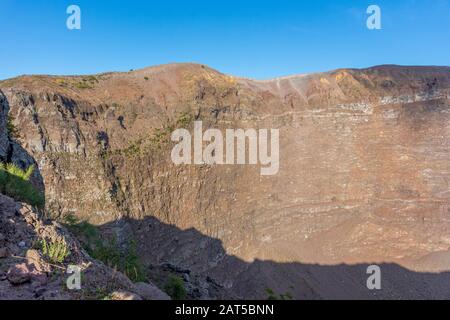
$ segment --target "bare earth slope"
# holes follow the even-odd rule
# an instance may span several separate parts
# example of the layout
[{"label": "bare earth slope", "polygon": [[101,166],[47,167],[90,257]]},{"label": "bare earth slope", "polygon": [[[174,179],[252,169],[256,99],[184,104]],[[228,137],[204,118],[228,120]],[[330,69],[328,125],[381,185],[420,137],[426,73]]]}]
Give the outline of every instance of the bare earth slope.
[{"label": "bare earth slope", "polygon": [[[265,81],[258,81],[227,76],[205,66],[193,64],[176,64],[149,68],[131,72],[72,77],[25,76],[0,82],[0,88],[21,132],[20,143],[37,161],[45,186],[48,212],[56,218],[71,214],[105,227],[105,232],[113,232],[121,242],[132,237],[137,240],[143,261],[157,271],[168,263],[205,277],[237,297],[252,298],[265,297],[264,287],[274,287],[280,293],[290,292],[295,298],[374,297],[373,293],[364,288],[367,277],[364,272],[349,272],[345,279],[313,275],[297,264],[330,266],[375,263],[395,263],[416,272],[440,272],[449,270],[450,226],[450,68],[383,66],[360,70],[344,69],[323,73],[288,77]],[[261,177],[258,166],[174,166],[170,159],[170,131],[178,126],[192,129],[192,121],[203,120],[204,127],[231,128],[280,128],[280,170],[277,175]],[[444,297],[443,291],[431,287],[423,294],[424,281],[401,280],[394,271],[386,271],[391,290],[378,295],[393,298],[411,297],[411,291],[418,293],[417,297]],[[167,238],[163,225],[176,227],[180,234]],[[334,289],[320,281],[341,284],[342,288]],[[182,232],[193,228],[203,236]],[[202,292],[199,297],[213,297],[212,292]],[[350,283],[357,283],[361,290],[357,291]],[[155,223],[147,223],[147,219],[157,219]],[[242,262],[235,266],[233,258]],[[271,262],[258,264],[254,260]]]}]

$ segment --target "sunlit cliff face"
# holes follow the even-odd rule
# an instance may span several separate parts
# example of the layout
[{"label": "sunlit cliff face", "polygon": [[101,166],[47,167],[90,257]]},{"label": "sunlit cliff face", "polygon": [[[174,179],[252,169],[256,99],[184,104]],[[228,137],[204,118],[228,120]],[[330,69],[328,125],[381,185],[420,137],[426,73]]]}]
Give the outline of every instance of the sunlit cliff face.
[{"label": "sunlit cliff face", "polygon": [[[446,252],[450,246],[448,217],[450,213],[450,68],[416,68],[385,66],[362,70],[345,70],[265,81],[257,81],[226,76],[201,65],[184,64],[162,66],[126,73],[115,73],[86,77],[23,77],[0,82],[22,135],[21,143],[36,159],[44,179],[48,211],[56,217],[71,214],[101,225],[126,217],[134,219],[131,232],[126,228],[114,231],[128,238],[133,232],[140,242],[141,253],[149,264],[172,260],[203,272],[223,266],[217,273],[227,283],[226,265],[219,249],[213,246],[210,253],[189,245],[189,236],[183,235],[185,241],[169,238],[163,251],[157,245],[164,236],[143,223],[148,216],[183,230],[194,229],[203,235],[218,240],[227,254],[248,262],[258,259],[282,263],[296,262],[332,265],[341,263],[394,262],[421,270],[448,270],[441,258],[427,259],[430,255]],[[247,164],[175,164],[170,157],[175,143],[169,138],[177,128],[184,128],[193,134],[195,121],[200,121],[206,129],[273,129],[279,131],[279,168],[275,175],[261,175],[259,167]]]}]

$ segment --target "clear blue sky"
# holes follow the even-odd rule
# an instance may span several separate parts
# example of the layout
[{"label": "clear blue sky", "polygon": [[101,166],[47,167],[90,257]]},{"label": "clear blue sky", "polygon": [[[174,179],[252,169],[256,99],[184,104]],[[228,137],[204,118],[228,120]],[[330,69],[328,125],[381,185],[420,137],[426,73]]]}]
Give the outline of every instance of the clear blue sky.
[{"label": "clear blue sky", "polygon": [[[329,70],[341,67],[365,67],[382,64],[425,65],[450,65],[450,0],[335,0],[290,0],[210,0],[206,1],[186,0],[148,1],[140,0],[0,0],[0,80],[22,74],[83,74],[110,71],[122,71],[171,62],[196,62],[206,64],[220,71],[235,75],[261,79],[290,74]],[[366,10],[369,4],[378,4],[382,10],[382,30],[372,32],[366,28]],[[79,5],[82,12],[82,30],[71,31],[66,28],[66,8],[71,4]]]}]

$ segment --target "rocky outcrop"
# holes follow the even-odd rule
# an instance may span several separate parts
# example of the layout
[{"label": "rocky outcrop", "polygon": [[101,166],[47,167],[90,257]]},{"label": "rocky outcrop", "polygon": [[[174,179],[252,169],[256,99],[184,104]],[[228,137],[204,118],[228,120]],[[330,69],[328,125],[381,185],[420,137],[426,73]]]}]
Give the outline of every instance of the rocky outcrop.
[{"label": "rocky outcrop", "polygon": [[[12,137],[8,131],[8,122],[12,120],[8,120],[9,110],[9,104],[7,99],[0,89],[0,162],[5,163],[13,163],[25,170],[33,164],[37,169],[37,164],[33,157],[21,146],[19,141],[16,141],[15,137]],[[39,170],[35,170],[31,178],[31,182],[40,190],[44,190],[44,186],[42,177],[40,174]]]},{"label": "rocky outcrop", "polygon": [[[197,237],[190,233],[168,237],[159,223],[173,225],[182,230],[195,229],[210,239],[220,239],[227,253],[249,262],[260,259],[281,263],[296,262],[330,265],[345,263],[393,262],[419,270],[435,269],[437,261],[418,263],[430,254],[445,252],[450,248],[448,215],[450,211],[449,171],[450,143],[450,68],[381,66],[362,70],[344,69],[330,72],[260,81],[230,77],[202,65],[182,64],[162,66],[125,73],[112,73],[86,77],[67,77],[27,76],[0,82],[0,86],[22,136],[21,145],[36,159],[45,183],[47,212],[56,218],[71,214],[99,225],[123,242],[131,237],[137,240],[140,254],[146,265],[158,270],[168,263],[190,271],[193,292],[200,291],[199,297],[214,297],[223,288],[239,296],[260,298],[261,292],[245,292],[248,288],[235,281],[270,274],[278,279],[280,270],[266,263],[259,272],[250,274],[245,265],[240,269],[227,268],[224,254],[214,241],[193,241]],[[280,132],[280,172],[275,176],[261,177],[256,166],[174,166],[170,159],[171,145],[167,138],[172,128],[181,127],[191,128],[194,119],[203,120],[205,128],[278,128]],[[279,280],[279,290],[289,291],[289,284]],[[314,287],[314,283],[306,283],[303,288]],[[208,284],[207,277],[217,286]]]}]

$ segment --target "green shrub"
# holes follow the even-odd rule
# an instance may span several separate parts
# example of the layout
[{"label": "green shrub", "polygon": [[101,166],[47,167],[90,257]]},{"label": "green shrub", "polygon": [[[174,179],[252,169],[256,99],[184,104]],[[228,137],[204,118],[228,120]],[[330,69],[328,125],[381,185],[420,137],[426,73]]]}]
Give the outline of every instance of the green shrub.
[{"label": "green shrub", "polygon": [[291,300],[293,299],[291,294],[288,291],[286,294],[282,294],[278,295],[271,289],[270,288],[266,288],[266,292],[268,295],[267,300]]},{"label": "green shrub", "polygon": [[43,252],[41,253],[51,261],[49,262],[58,263],[63,263],[65,260],[70,254],[70,250],[68,246],[65,241],[61,240],[48,242],[46,241],[48,240],[44,239],[39,243],[40,250]]},{"label": "green shrub", "polygon": [[89,83],[85,82],[78,82],[74,84],[75,87],[79,89],[92,89],[93,87],[93,85]]},{"label": "green shrub", "polygon": [[97,77],[91,75],[91,76],[86,77],[88,78],[83,78],[83,81],[87,81],[93,83],[91,84],[97,83],[100,81],[97,78]]},{"label": "green shrub", "polygon": [[137,282],[144,282],[148,279],[145,274],[144,269],[141,264],[137,253],[137,246],[135,241],[131,240],[128,244],[127,249],[124,256],[123,262],[123,266],[124,272],[132,281]]},{"label": "green shrub", "polygon": [[12,175],[13,175],[23,180],[28,181],[29,181],[30,178],[35,169],[34,165],[29,166],[25,171],[13,163],[8,163],[10,164],[0,164],[0,169],[5,171]]},{"label": "green shrub", "polygon": [[35,169],[34,164],[24,171],[15,164],[6,164],[0,163],[0,192],[9,196],[18,201],[24,202],[36,207],[40,208],[44,207],[45,201],[44,195],[32,185],[29,180]]},{"label": "green shrub", "polygon": [[137,141],[132,143],[126,148],[121,150],[121,154],[126,156],[127,157],[131,157],[138,156],[141,152],[141,147],[142,141],[140,140]]},{"label": "green shrub", "polygon": [[9,137],[13,139],[19,139],[20,137],[20,132],[18,128],[14,125],[14,117],[10,114],[8,114],[7,121],[7,132]]},{"label": "green shrub", "polygon": [[184,128],[190,124],[193,120],[193,117],[189,113],[183,112],[178,117],[176,121],[176,126],[180,128]]},{"label": "green shrub", "polygon": [[66,87],[67,86],[67,82],[63,79],[59,78],[55,80],[55,81],[58,85],[62,87]]},{"label": "green shrub", "polygon": [[268,296],[267,299],[268,300],[278,300],[278,297],[277,299],[276,295],[272,289],[268,288],[266,288],[266,292]]},{"label": "green shrub", "polygon": [[136,246],[134,241],[129,242],[125,251],[120,250],[116,240],[114,239],[106,242],[100,241],[90,250],[88,250],[92,257],[105,263],[105,264],[122,272],[130,278],[134,282],[143,282],[147,281],[147,278],[136,251]]},{"label": "green shrub", "polygon": [[93,258],[101,261],[107,265],[120,271],[127,275],[133,282],[145,282],[147,279],[144,269],[137,254],[136,245],[135,241],[131,240],[127,245],[125,250],[120,250],[119,246],[115,238],[103,240],[97,228],[91,224],[85,221],[79,221],[72,215],[65,216],[65,223],[69,230],[73,232],[80,240],[84,248]]},{"label": "green shrub", "polygon": [[177,276],[173,275],[171,275],[168,280],[165,286],[165,290],[166,292],[172,299],[177,300],[182,300],[186,298],[187,293],[185,288],[184,285],[183,279]]}]

